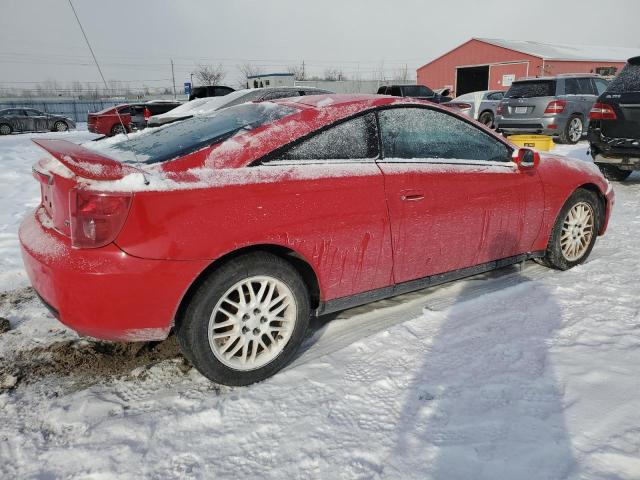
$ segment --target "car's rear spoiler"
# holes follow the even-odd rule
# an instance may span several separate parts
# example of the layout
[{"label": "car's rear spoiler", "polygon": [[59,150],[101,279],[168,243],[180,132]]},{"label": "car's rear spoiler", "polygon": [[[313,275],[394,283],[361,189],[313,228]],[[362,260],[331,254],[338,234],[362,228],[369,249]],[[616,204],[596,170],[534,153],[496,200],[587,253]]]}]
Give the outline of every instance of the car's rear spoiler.
[{"label": "car's rear spoiler", "polygon": [[142,171],[94,151],[65,140],[34,139],[33,142],[42,148],[53,156],[76,175],[85,179],[107,181],[118,180],[132,173],[142,173]]}]

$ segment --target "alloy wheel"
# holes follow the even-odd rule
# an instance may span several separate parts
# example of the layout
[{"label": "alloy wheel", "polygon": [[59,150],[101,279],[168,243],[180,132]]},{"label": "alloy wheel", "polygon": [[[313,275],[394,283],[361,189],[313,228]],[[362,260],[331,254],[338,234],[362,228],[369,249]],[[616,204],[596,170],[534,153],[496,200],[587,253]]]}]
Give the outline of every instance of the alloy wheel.
[{"label": "alloy wheel", "polygon": [[297,316],[297,307],[293,293],[282,281],[270,276],[255,276],[239,281],[229,288],[215,306],[209,320],[208,333],[209,344],[214,355],[223,364],[236,370],[247,371],[259,368],[274,360],[282,351],[293,333]]},{"label": "alloy wheel", "polygon": [[579,117],[574,117],[571,121],[569,125],[569,137],[572,142],[578,142],[582,136],[583,130],[583,126],[582,121]]},{"label": "alloy wheel", "polygon": [[2,124],[4,125],[0,125],[0,134],[5,135],[7,135],[11,133],[11,129],[8,125]]},{"label": "alloy wheel", "polygon": [[579,202],[572,207],[567,214],[564,220],[560,239],[561,251],[566,260],[571,261],[579,260],[588,250],[594,231],[594,212],[592,206],[585,202]]}]

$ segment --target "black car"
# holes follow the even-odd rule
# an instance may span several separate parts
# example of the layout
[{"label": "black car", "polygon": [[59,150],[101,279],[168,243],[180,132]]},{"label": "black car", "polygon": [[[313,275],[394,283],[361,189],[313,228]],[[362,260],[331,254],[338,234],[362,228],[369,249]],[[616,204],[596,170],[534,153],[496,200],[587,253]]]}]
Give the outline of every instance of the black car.
[{"label": "black car", "polygon": [[422,99],[437,103],[445,103],[451,101],[451,97],[448,97],[449,90],[445,89],[442,93],[436,93],[428,87],[423,85],[390,85],[379,87],[377,94],[404,97],[408,97]]},{"label": "black car", "polygon": [[0,135],[7,135],[16,132],[33,132],[54,131],[63,132],[76,127],[75,122],[69,118],[58,115],[55,115],[28,108],[11,108],[0,110]]},{"label": "black car", "polygon": [[625,180],[633,170],[640,170],[640,56],[628,60],[627,64],[617,77],[611,82],[604,93],[600,96],[589,114],[590,122],[588,133],[591,154],[595,162],[606,177],[612,180]]},{"label": "black car", "polygon": [[222,96],[226,95],[235,91],[233,88],[226,86],[199,86],[197,87],[193,87],[189,96],[189,101],[194,99],[211,97]]}]

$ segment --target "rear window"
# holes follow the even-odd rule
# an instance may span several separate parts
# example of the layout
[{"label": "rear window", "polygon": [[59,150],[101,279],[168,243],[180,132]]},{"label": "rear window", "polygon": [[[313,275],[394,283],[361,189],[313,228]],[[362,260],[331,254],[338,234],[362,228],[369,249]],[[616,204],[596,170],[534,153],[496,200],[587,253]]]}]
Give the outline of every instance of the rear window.
[{"label": "rear window", "polygon": [[536,80],[534,81],[530,81],[514,82],[505,95],[506,98],[529,98],[538,97],[555,96],[556,84],[555,80]]},{"label": "rear window", "polygon": [[627,64],[620,73],[609,85],[607,89],[607,93],[615,93],[640,92],[640,64]]},{"label": "rear window", "polygon": [[404,96],[409,97],[432,97],[435,95],[433,91],[427,87],[422,85],[414,85],[412,86],[404,86],[402,87],[404,94]]},{"label": "rear window", "polygon": [[252,130],[262,125],[270,123],[297,111],[293,108],[271,103],[262,103],[258,104],[246,104],[225,109],[210,116],[195,117],[166,127],[153,130],[148,130],[139,136],[113,144],[105,149],[105,153],[129,163],[143,163],[150,164],[166,161],[195,151],[206,146],[221,142],[239,132]]}]

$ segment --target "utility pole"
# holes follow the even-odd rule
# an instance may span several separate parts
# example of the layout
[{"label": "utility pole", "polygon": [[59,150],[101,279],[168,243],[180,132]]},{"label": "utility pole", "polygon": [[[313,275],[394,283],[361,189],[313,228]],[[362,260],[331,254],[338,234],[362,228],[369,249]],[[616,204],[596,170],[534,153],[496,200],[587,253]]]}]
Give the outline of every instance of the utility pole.
[{"label": "utility pole", "polygon": [[175,81],[174,66],[173,61],[174,60],[170,59],[171,63],[172,76],[173,86],[173,91],[174,101],[176,98],[176,90]]}]

